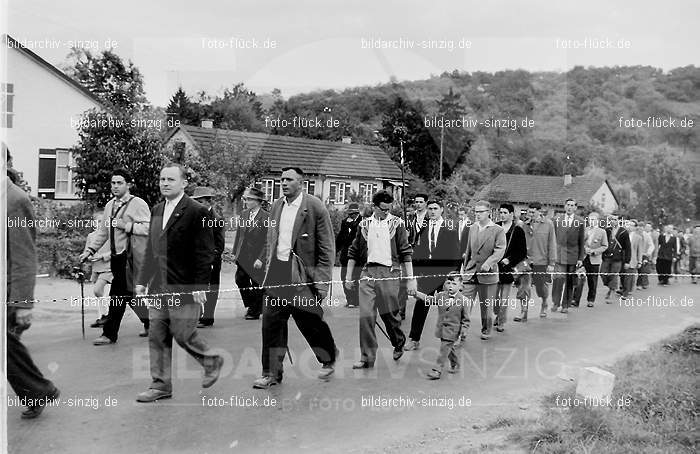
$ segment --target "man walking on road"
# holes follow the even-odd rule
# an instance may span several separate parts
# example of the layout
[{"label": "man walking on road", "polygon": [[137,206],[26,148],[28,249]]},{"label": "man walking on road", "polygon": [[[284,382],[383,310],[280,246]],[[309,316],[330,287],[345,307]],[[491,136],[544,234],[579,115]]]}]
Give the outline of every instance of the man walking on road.
[{"label": "man walking on road", "polygon": [[567,313],[573,299],[577,275],[576,270],[582,267],[585,256],[585,224],[582,218],[576,215],[577,203],[572,199],[567,199],[565,203],[565,214],[554,221],[555,227],[555,235],[557,243],[557,258],[555,266],[555,273],[552,292],[552,312],[556,312],[561,304],[561,313]]},{"label": "man walking on road", "polygon": [[214,235],[207,223],[210,218],[206,207],[188,197],[184,192],[188,183],[185,169],[179,164],[167,164],[161,169],[159,187],[166,201],[158,203],[152,210],[149,236],[143,265],[138,276],[136,291],[138,296],[145,296],[147,291],[155,296],[148,298],[151,324],[149,339],[150,369],[152,382],[148,390],[139,394],[137,402],[150,402],[172,396],[172,338],[204,367],[202,387],[207,388],[213,385],[218,379],[224,358],[212,352],[206,342],[198,334],[196,326],[201,314],[202,307],[206,302],[206,293],[211,277],[211,267],[214,260]]},{"label": "man walking on road", "polygon": [[113,277],[110,289],[110,305],[102,335],[92,343],[97,346],[116,343],[120,326],[126,305],[130,305],[143,324],[144,329],[138,336],[147,337],[149,329],[148,309],[138,301],[134,302],[134,279],[143,261],[149,229],[150,212],[147,203],[140,198],[129,194],[133,181],[131,174],[125,169],[118,169],[112,172],[111,189],[114,196],[105,206],[103,219],[93,238],[88,242],[86,250],[80,257],[81,262],[93,256],[108,241],[110,245],[111,255],[110,266]]},{"label": "man walking on road", "polygon": [[463,294],[470,302],[475,303],[478,295],[481,318],[481,339],[487,341],[490,337],[492,326],[492,308],[495,300],[499,276],[498,269],[498,262],[503,258],[506,247],[506,240],[505,233],[502,227],[495,224],[490,218],[491,204],[487,201],[482,200],[476,203],[474,211],[477,220],[470,228],[462,273],[464,277]]},{"label": "man walking on road", "polygon": [[[339,231],[336,237],[336,250],[339,254],[339,259],[341,266],[341,278],[347,275],[348,261],[348,252],[351,245],[356,236],[357,230],[361,220],[359,213],[359,205],[354,202],[348,205],[347,211],[347,216],[341,223]],[[350,286],[347,281],[343,288],[346,298],[346,307],[354,308],[359,306],[358,280],[360,275],[361,269],[356,267],[348,278]]]},{"label": "man walking on road", "polygon": [[538,202],[534,202],[529,205],[523,228],[525,234],[528,254],[526,264],[522,271],[518,288],[517,297],[521,302],[521,314],[513,320],[517,322],[526,322],[531,294],[531,285],[534,284],[537,296],[541,298],[541,304],[540,317],[546,317],[547,301],[549,294],[549,287],[551,283],[551,277],[556,259],[556,241],[554,224],[542,214],[542,205]]},{"label": "man walking on road", "polygon": [[586,279],[580,278],[576,288],[574,298],[577,306],[579,305],[582,294],[584,281],[586,281],[588,290],[587,297],[587,307],[594,307],[597,290],[599,269],[602,262],[602,253],[607,250],[608,246],[607,236],[605,230],[600,227],[599,213],[593,211],[588,216],[585,234],[585,250],[586,256],[583,262],[586,274]]},{"label": "man walking on road", "polygon": [[284,196],[274,202],[270,214],[270,227],[267,234],[265,275],[262,286],[270,286],[265,293],[262,326],[262,376],[254,381],[253,388],[264,389],[280,383],[283,376],[283,362],[287,349],[287,323],[291,315],[322,367],[317,377],[327,380],[333,374],[337,352],[335,343],[329,327],[323,317],[323,303],[327,296],[335,257],[333,235],[330,216],[322,202],[314,196],[302,192],[303,171],[295,167],[282,168],[281,187]]},{"label": "man walking on road", "polygon": [[353,365],[354,369],[373,368],[376,359],[377,343],[375,328],[377,312],[383,321],[394,351],[392,359],[397,360],[402,356],[406,337],[401,329],[398,298],[399,282],[403,274],[407,279],[407,292],[414,293],[416,286],[412,266],[412,251],[403,221],[389,213],[394,198],[386,191],[382,190],[374,194],[373,199],[374,215],[361,221],[358,231],[348,253],[348,267],[344,276],[346,288],[352,284],[351,277],[358,267],[361,271],[361,279],[359,283],[360,318],[359,325],[361,359]]},{"label": "man walking on road", "polygon": [[504,332],[507,317],[507,311],[509,304],[509,295],[514,282],[513,272],[515,267],[527,258],[527,246],[525,236],[523,229],[514,223],[514,205],[506,203],[500,205],[499,212],[501,220],[498,224],[504,229],[506,236],[506,249],[503,258],[499,263],[499,277],[494,311],[495,317],[494,326],[497,332]]},{"label": "man walking on road", "polygon": [[611,297],[613,292],[617,290],[618,286],[618,276],[620,272],[626,273],[631,257],[631,249],[629,235],[628,231],[620,225],[619,214],[613,213],[608,218],[608,222],[610,226],[606,231],[608,242],[608,248],[603,254],[603,259],[600,271],[602,283],[609,288],[605,298],[607,305],[612,303]]}]

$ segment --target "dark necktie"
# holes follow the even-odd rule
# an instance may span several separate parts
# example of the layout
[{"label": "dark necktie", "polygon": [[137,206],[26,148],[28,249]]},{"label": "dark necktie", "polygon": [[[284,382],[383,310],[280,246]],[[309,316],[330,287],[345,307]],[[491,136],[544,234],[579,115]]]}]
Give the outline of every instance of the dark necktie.
[{"label": "dark necktie", "polygon": [[432,253],[436,245],[436,226],[434,223],[431,227],[430,244],[430,252]]},{"label": "dark necktie", "polygon": [[110,240],[110,245],[111,255],[113,256],[117,255],[116,253],[116,249],[114,233],[115,233],[114,223],[115,217],[121,208],[122,204],[121,200],[115,200],[112,209],[110,220],[109,232]]}]

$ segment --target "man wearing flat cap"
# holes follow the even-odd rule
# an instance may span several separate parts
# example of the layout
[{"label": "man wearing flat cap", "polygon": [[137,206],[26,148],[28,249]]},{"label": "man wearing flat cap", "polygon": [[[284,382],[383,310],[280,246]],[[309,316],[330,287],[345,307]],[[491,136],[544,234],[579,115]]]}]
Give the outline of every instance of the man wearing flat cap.
[{"label": "man wearing flat cap", "polygon": [[[339,261],[341,265],[341,277],[346,275],[348,259],[348,251],[356,235],[361,218],[359,214],[359,204],[354,202],[349,204],[346,210],[347,216],[342,222],[338,233],[336,237],[336,250],[339,251]],[[361,267],[355,267],[352,276],[348,277],[351,279],[350,288],[343,286],[344,291],[346,298],[346,306],[351,308],[359,306],[359,300],[358,281],[360,277]]]},{"label": "man wearing flat cap", "polygon": [[225,220],[217,212],[214,207],[214,203],[215,191],[209,187],[196,187],[191,198],[196,200],[207,207],[210,218],[214,239],[214,260],[212,264],[211,275],[203,312],[198,323],[197,328],[203,328],[212,326],[214,322],[214,315],[219,296],[220,278],[222,263],[222,257],[225,245]]},{"label": "man wearing flat cap", "polygon": [[264,199],[263,193],[259,188],[251,187],[245,191],[243,198],[245,206],[237,222],[236,236],[233,248],[235,261],[237,266],[235,277],[236,284],[240,291],[243,302],[247,310],[245,320],[257,320],[261,316],[263,299],[263,290],[256,288],[261,286],[263,275],[263,265],[265,258],[265,245],[268,227],[266,221],[270,213],[260,207]]}]

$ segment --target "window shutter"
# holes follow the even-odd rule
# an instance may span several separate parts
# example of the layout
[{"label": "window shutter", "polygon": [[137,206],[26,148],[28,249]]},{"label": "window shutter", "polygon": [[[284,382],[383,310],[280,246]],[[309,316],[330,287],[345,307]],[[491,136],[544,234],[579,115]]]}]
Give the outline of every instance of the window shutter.
[{"label": "window shutter", "polygon": [[334,203],[335,201],[337,186],[336,188],[336,183],[330,183],[329,190],[329,201],[330,203]]},{"label": "window shutter", "polygon": [[315,195],[315,181],[311,180],[309,180],[308,189],[308,193],[311,195]]},{"label": "window shutter", "polygon": [[345,189],[344,194],[345,200],[344,198],[343,202],[348,202],[349,200],[349,196],[351,189],[351,185],[348,181],[346,184],[345,182]]},{"label": "window shutter", "polygon": [[273,195],[273,200],[277,200],[280,196],[281,190],[281,184],[280,180],[274,180]]},{"label": "window shutter", "polygon": [[37,192],[39,197],[54,199],[55,189],[56,163],[56,151],[52,149],[40,149],[39,152],[38,187]]}]

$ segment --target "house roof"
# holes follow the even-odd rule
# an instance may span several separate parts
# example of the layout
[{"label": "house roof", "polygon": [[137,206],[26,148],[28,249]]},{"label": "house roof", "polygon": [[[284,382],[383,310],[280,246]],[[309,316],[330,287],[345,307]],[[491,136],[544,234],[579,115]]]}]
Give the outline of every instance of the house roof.
[{"label": "house roof", "polygon": [[385,179],[397,180],[401,178],[401,170],[380,147],[293,137],[263,133],[245,132],[185,125],[174,129],[169,135],[168,140],[181,129],[189,137],[196,148],[201,149],[212,146],[217,139],[245,142],[251,152],[261,151],[269,164],[272,172],[281,172],[282,168],[289,166],[300,167],[306,174]]},{"label": "house roof", "polygon": [[524,203],[539,202],[545,205],[564,205],[564,201],[569,198],[588,202],[604,183],[608,185],[617,203],[617,198],[614,192],[606,180],[600,177],[584,176],[573,177],[570,185],[564,187],[564,176],[548,176],[521,174],[499,174],[491,183],[487,185],[472,198],[472,203],[482,200],[517,203]]},{"label": "house roof", "polygon": [[54,66],[7,34],[2,35],[7,47],[16,49],[52,74],[56,76],[92,100],[99,106],[104,107],[102,101],[95,95],[77,81],[73,79],[59,69]]}]

